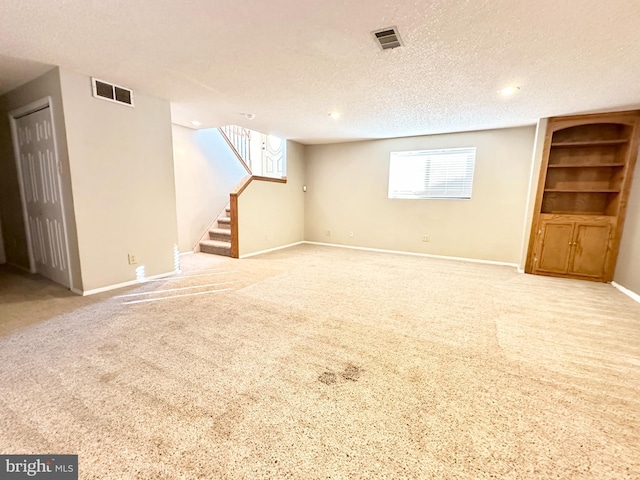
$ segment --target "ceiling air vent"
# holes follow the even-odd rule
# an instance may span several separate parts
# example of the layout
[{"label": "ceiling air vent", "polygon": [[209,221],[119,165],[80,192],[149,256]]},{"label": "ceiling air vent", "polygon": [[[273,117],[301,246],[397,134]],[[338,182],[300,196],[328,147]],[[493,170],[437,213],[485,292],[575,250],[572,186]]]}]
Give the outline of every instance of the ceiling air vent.
[{"label": "ceiling air vent", "polygon": [[397,27],[388,27],[383,29],[372,32],[372,33],[376,40],[379,45],[383,50],[396,48],[402,46],[402,43],[398,31]]},{"label": "ceiling air vent", "polygon": [[133,99],[133,94],[132,90],[119,86],[94,78],[92,78],[93,94],[94,97],[111,101],[117,103],[127,105],[132,107],[134,106]]}]

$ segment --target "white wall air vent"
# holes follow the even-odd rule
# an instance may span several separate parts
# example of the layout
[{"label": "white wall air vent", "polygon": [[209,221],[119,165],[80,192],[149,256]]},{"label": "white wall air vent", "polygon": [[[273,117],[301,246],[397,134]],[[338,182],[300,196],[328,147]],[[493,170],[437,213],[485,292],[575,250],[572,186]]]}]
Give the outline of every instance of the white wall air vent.
[{"label": "white wall air vent", "polygon": [[399,35],[397,27],[388,27],[383,29],[377,30],[372,33],[378,44],[383,50],[388,49],[393,49],[399,47],[403,45]]},{"label": "white wall air vent", "polygon": [[133,96],[133,91],[129,89],[119,86],[94,78],[92,78],[93,97],[102,99],[129,106],[134,107]]}]

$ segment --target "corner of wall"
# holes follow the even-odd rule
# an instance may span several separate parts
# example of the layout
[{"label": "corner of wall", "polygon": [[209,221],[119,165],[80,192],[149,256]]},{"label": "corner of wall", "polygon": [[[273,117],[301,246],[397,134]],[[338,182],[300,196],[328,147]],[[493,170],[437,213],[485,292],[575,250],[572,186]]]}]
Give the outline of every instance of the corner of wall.
[{"label": "corner of wall", "polygon": [[523,227],[522,251],[517,271],[524,272],[527,259],[533,219],[535,207],[538,184],[543,155],[544,143],[548,122],[548,118],[540,118],[537,124],[532,154],[530,177]]},{"label": "corner of wall", "polygon": [[627,209],[624,226],[614,278],[614,282],[635,295],[640,297],[640,158],[638,158],[635,169],[630,194],[628,200]]}]

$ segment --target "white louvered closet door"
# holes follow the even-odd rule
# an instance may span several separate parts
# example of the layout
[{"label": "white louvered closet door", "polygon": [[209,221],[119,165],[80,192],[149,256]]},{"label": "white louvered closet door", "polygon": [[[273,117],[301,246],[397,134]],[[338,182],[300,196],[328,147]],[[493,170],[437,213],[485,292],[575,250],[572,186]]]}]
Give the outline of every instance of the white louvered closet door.
[{"label": "white louvered closet door", "polygon": [[54,142],[50,108],[47,107],[16,120],[19,154],[31,243],[37,272],[69,288],[69,266],[62,204],[58,161]]}]

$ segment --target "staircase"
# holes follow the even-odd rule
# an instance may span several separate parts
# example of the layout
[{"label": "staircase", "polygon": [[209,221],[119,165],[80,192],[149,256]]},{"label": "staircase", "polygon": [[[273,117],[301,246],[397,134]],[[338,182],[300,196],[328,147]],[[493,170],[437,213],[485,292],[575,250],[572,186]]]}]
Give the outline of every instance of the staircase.
[{"label": "staircase", "polygon": [[[228,204],[225,209],[212,224],[208,232],[204,234],[195,251],[231,257],[231,217],[230,204]],[[228,126],[219,127],[218,130],[248,174],[249,176],[244,178],[243,181],[247,178],[251,178],[251,161],[250,157],[251,149],[251,130],[235,125],[226,125]],[[234,192],[230,192],[230,201],[232,193]],[[237,252],[234,253],[237,259]]]},{"label": "staircase", "polygon": [[231,256],[231,240],[230,209],[228,205],[225,210],[219,215],[213,225],[217,225],[217,227],[211,228],[208,233],[209,239],[202,240],[199,245],[201,252],[226,256]]}]

